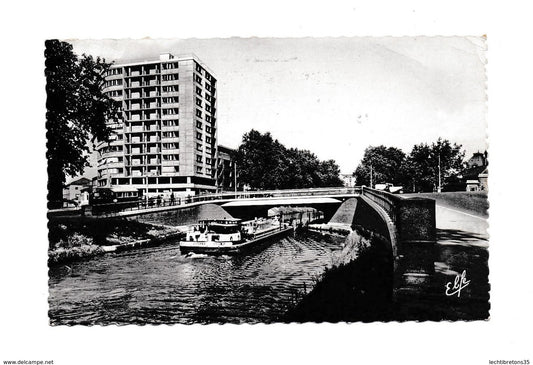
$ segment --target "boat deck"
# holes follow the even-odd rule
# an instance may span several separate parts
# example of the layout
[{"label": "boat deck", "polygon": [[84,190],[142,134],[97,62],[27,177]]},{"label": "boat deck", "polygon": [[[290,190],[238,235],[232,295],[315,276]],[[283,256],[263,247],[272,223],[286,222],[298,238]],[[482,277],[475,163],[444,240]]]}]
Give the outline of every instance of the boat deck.
[{"label": "boat deck", "polygon": [[275,230],[267,230],[263,232],[256,233],[252,238],[244,241],[245,242],[228,245],[208,245],[204,242],[187,242],[180,244],[180,251],[183,253],[193,252],[194,253],[219,254],[236,254],[259,247],[266,243],[270,242],[274,239],[284,237],[295,230],[292,226],[276,228]]}]

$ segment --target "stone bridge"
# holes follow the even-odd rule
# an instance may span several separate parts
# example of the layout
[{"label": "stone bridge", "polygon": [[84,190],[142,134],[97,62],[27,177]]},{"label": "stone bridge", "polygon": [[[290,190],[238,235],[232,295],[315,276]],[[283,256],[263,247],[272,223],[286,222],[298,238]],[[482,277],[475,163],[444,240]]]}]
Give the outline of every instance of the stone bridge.
[{"label": "stone bridge", "polygon": [[[360,228],[381,236],[390,243],[395,256],[399,243],[434,242],[436,238],[435,217],[435,200],[415,197],[406,198],[402,196],[364,187],[344,188],[320,188],[224,193],[194,196],[175,201],[171,201],[103,204],[92,206],[86,206],[81,209],[64,209],[49,211],[48,215],[50,219],[82,216],[96,218],[133,217],[157,213],[185,210],[207,204],[217,204],[235,218],[249,219],[266,215],[270,208],[281,206],[311,207],[323,211],[325,222],[330,222],[332,218],[337,223],[341,223],[351,228]],[[339,214],[348,210],[351,214],[343,214],[339,221]]]}]

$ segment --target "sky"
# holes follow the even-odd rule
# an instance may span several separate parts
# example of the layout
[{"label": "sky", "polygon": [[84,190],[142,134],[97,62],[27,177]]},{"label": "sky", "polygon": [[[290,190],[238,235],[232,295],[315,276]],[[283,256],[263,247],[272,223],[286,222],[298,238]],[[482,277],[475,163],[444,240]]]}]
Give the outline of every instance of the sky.
[{"label": "sky", "polygon": [[244,134],[253,128],[262,132],[269,132],[285,146],[311,150],[322,160],[334,159],[341,168],[341,173],[352,173],[362,158],[365,148],[380,145],[397,147],[408,153],[414,144],[434,142],[440,137],[462,145],[467,156],[486,149],[487,113],[485,39],[481,37],[342,37],[338,38],[232,38],[152,40],[66,40],[73,44],[75,53],[104,57],[108,61],[118,62],[135,59],[157,59],[161,53],[169,52],[175,55],[194,53],[213,71],[218,81],[218,133],[219,143],[236,149]]}]

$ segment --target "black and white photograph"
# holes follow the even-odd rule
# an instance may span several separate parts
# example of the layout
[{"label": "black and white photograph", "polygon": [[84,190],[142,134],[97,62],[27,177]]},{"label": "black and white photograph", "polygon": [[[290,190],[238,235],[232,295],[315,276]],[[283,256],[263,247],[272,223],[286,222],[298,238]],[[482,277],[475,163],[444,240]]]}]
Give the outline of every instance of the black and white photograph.
[{"label": "black and white photograph", "polygon": [[47,78],[47,130],[49,249],[49,316],[51,325],[70,325],[398,321],[415,320],[485,320],[489,318],[488,237],[487,229],[489,160],[486,139],[486,43],[484,37],[351,38],[156,40],[46,40],[45,71]]},{"label": "black and white photograph", "polygon": [[0,266],[2,282],[0,360],[2,364],[347,364],[531,364],[530,267],[529,123],[532,74],[529,65],[527,11],[514,3],[500,9],[481,2],[417,3],[341,1],[326,4],[221,2],[94,2],[73,4],[54,0],[50,3],[10,4],[4,15],[5,53],[3,58],[5,115],[3,153],[3,238]]}]

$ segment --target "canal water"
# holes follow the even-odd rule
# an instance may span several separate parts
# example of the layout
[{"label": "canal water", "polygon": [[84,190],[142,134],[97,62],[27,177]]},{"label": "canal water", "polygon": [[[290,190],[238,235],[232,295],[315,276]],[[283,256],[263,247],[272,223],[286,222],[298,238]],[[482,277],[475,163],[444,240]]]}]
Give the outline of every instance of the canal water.
[{"label": "canal water", "polygon": [[274,242],[263,250],[240,256],[221,256],[217,257],[198,255],[189,258],[180,254],[177,242],[170,242],[161,246],[126,252],[107,254],[90,260],[54,267],[50,270],[49,287],[49,318],[52,325],[128,324],[255,323],[266,323],[277,322],[305,291],[310,291],[315,284],[316,280],[334,261],[334,257],[339,254],[346,237],[312,232],[304,232]]}]

